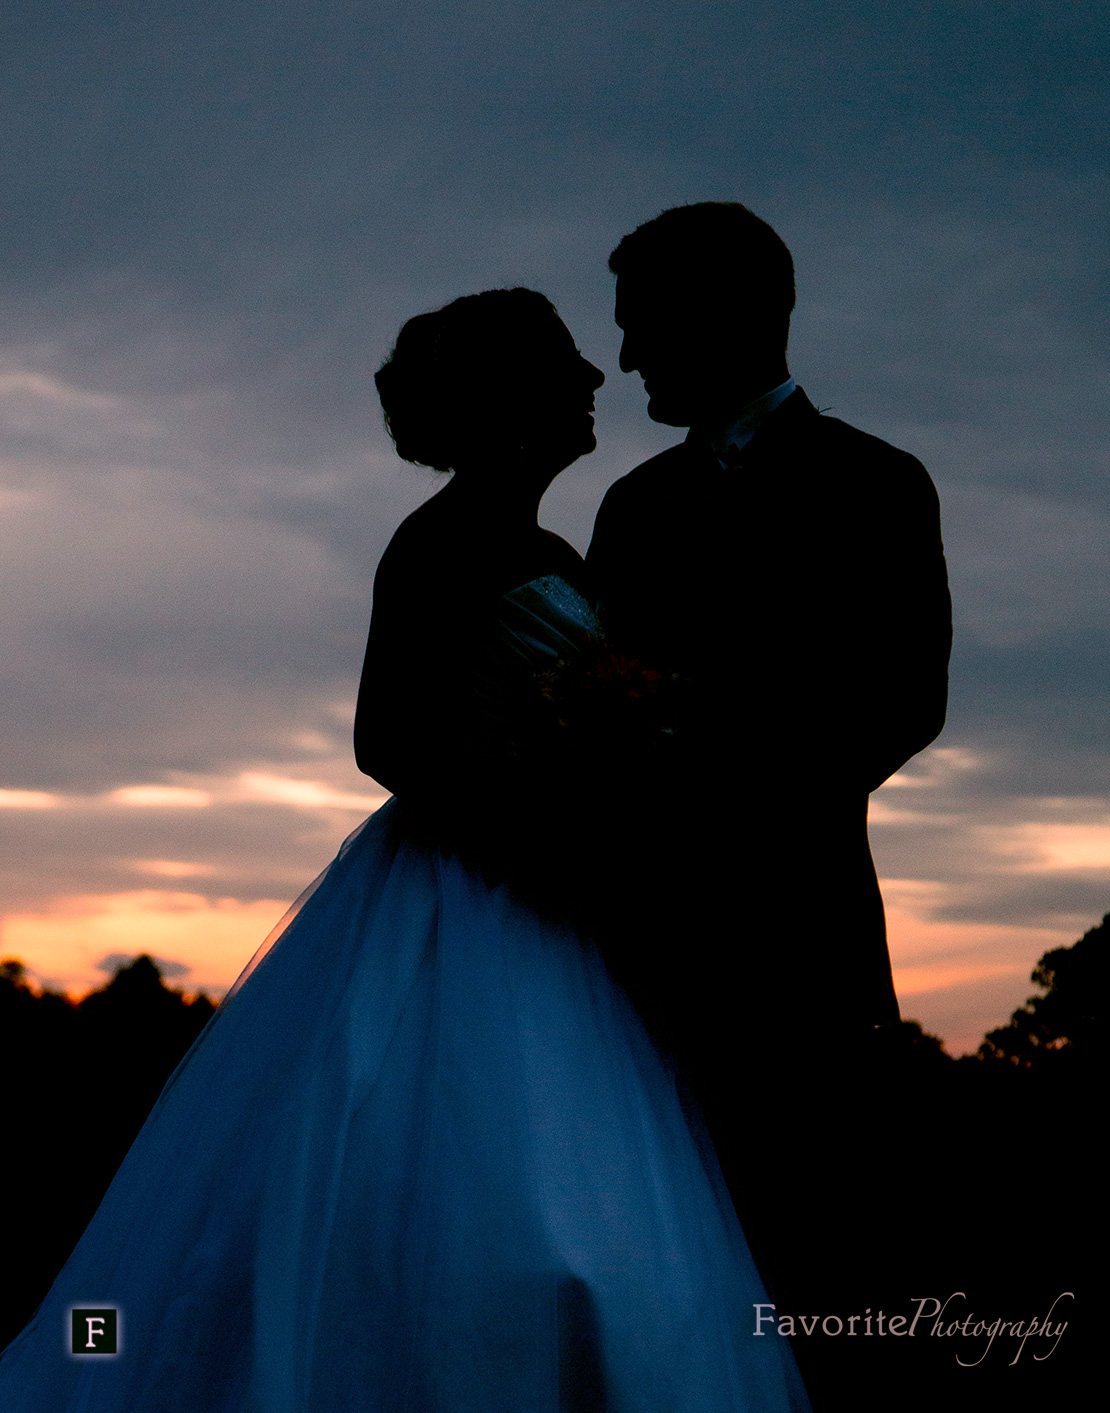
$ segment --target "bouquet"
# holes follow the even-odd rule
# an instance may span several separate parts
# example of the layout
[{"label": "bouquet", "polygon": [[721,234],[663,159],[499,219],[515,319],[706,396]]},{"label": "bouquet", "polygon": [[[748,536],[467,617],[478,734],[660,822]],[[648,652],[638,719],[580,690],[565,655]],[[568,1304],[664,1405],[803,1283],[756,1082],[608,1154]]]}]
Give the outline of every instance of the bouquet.
[{"label": "bouquet", "polygon": [[572,657],[562,659],[535,674],[542,711],[550,727],[574,737],[578,748],[596,747],[606,750],[659,744],[676,733],[682,697],[683,679],[677,674],[666,674],[617,651],[603,640],[594,638]]}]

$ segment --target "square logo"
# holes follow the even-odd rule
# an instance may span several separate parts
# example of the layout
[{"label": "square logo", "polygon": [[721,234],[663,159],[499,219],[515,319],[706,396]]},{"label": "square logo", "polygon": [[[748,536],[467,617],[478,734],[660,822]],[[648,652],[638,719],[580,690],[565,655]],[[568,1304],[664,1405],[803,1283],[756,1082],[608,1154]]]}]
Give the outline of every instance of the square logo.
[{"label": "square logo", "polygon": [[71,1353],[84,1355],[103,1354],[117,1354],[118,1326],[116,1308],[74,1308],[71,1312]]}]

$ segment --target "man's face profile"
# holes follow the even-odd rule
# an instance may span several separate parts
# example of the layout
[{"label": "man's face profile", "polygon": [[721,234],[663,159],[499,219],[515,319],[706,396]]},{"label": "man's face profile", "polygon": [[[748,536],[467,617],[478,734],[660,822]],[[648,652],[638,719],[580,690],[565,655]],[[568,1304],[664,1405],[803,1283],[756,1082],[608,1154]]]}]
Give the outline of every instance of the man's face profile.
[{"label": "man's face profile", "polygon": [[751,333],[733,295],[721,289],[715,294],[708,282],[675,281],[640,273],[619,275],[616,284],[615,321],[624,333],[618,364],[623,372],[639,372],[649,398],[648,413],[653,421],[677,427],[692,427],[735,411],[749,373]]},{"label": "man's face profile", "polygon": [[692,415],[689,360],[698,356],[688,301],[683,301],[673,287],[644,275],[622,275],[617,279],[615,320],[624,333],[618,365],[626,373],[639,372],[649,398],[648,414],[654,420],[668,425],[690,426]]}]

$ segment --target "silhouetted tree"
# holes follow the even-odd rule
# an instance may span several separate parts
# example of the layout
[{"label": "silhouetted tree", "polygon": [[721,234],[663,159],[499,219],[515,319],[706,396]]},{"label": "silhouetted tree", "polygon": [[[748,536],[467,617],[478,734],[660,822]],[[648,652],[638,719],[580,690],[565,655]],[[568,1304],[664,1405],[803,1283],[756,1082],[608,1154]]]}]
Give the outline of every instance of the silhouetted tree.
[{"label": "silhouetted tree", "polygon": [[[7,1128],[14,1138],[20,1136],[29,1124],[39,1122],[49,1096],[63,1091],[65,1074],[72,1064],[76,1033],[76,1009],[66,996],[48,991],[37,993],[27,984],[25,967],[17,960],[0,962],[0,1073],[3,1077],[3,1098]],[[19,1163],[32,1161],[33,1153],[17,1151]]]},{"label": "silhouetted tree", "polygon": [[977,1054],[985,1061],[1005,1061],[1016,1068],[1045,1075],[1072,1074],[1078,1067],[1086,1067],[1106,1048],[1102,1030],[1110,970],[1110,914],[1072,946],[1053,949],[1041,956],[1030,979],[1046,993],[1029,998],[1012,1016],[1008,1024],[988,1032]]},{"label": "silhouetted tree", "polygon": [[92,1215],[114,1173],[168,1077],[214,1011],[213,1004],[203,993],[191,1001],[165,985],[154,959],[144,955],[117,969],[111,981],[78,1004],[54,992],[37,993],[27,984],[25,966],[15,959],[0,963],[0,1067],[4,1123],[11,1157],[0,1169],[0,1209],[8,1215],[3,1246],[5,1277],[0,1292],[0,1348],[14,1335],[33,1312]]},{"label": "silhouetted tree", "polygon": [[0,995],[6,996],[19,993],[31,995],[29,988],[25,982],[26,969],[23,963],[15,959],[8,959],[0,963]]},{"label": "silhouetted tree", "polygon": [[947,1051],[941,1038],[925,1031],[920,1022],[913,1020],[903,1020],[896,1026],[882,1027],[881,1045],[884,1053],[892,1059],[919,1072],[941,1072],[953,1063],[953,1058]]},{"label": "silhouetted tree", "polygon": [[186,1001],[181,991],[167,988],[155,960],[145,953],[117,969],[109,985],[88,995],[78,1006],[82,1031],[92,1050],[118,1067],[109,1082],[154,1099],[165,1081],[212,1012],[211,1002],[201,995],[194,1004]]}]

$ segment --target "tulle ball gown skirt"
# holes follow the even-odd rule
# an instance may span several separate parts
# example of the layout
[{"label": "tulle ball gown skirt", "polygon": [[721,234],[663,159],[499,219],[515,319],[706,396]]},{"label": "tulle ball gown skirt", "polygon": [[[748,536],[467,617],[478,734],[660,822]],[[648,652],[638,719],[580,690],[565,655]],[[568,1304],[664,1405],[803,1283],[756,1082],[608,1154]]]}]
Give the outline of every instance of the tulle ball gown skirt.
[{"label": "tulle ball gown skirt", "polygon": [[[809,1407],[785,1340],[754,1334],[753,1304],[767,1299],[712,1160],[693,1140],[669,1074],[593,949],[573,932],[536,919],[506,888],[491,888],[452,857],[404,839],[389,804],[364,823],[256,957],[170,1080],[73,1255],[33,1320],[0,1359],[0,1406],[8,1413],[523,1413],[765,1413]],[[119,1353],[74,1357],[69,1351],[72,1307],[119,1310]]]}]

